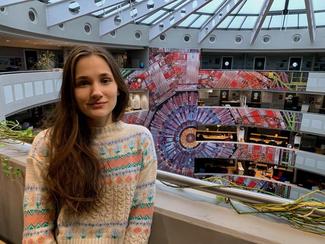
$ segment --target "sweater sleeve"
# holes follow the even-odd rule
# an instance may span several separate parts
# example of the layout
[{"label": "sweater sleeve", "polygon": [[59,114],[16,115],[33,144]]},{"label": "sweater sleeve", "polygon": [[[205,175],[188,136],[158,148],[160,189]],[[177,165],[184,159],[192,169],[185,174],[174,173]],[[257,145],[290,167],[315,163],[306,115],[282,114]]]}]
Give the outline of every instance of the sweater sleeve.
[{"label": "sweater sleeve", "polygon": [[23,205],[24,220],[23,243],[56,243],[54,236],[54,223],[55,209],[53,204],[49,200],[49,194],[44,184],[44,178],[48,162],[48,148],[46,140],[46,132],[44,131],[36,136],[33,142],[32,147],[27,160],[25,182],[24,200]]},{"label": "sweater sleeve", "polygon": [[140,172],[137,185],[132,203],[131,209],[129,217],[128,226],[126,232],[125,239],[124,243],[133,244],[140,244],[147,243],[150,235],[153,214],[154,208],[155,186],[155,182],[157,171],[157,158],[154,145],[153,139],[151,134],[147,129],[142,138],[142,154],[143,166]]}]

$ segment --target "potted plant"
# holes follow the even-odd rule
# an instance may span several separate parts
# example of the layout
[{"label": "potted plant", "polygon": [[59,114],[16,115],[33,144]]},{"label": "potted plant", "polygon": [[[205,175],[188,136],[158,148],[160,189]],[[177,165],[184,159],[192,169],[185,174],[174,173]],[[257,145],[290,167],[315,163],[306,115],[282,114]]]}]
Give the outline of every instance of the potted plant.
[{"label": "potted plant", "polygon": [[35,64],[35,68],[39,70],[47,70],[52,69],[54,68],[55,60],[55,56],[53,52],[48,50],[41,53],[38,60]]}]

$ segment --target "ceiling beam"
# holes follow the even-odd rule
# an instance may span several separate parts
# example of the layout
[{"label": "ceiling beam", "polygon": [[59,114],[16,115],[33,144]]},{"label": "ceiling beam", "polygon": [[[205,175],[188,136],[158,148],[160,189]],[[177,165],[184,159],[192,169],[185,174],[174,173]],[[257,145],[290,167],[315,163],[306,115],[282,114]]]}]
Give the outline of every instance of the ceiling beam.
[{"label": "ceiling beam", "polygon": [[175,0],[170,0],[172,1],[166,0],[150,0],[148,1],[143,1],[139,3],[133,5],[129,8],[121,11],[100,21],[99,26],[99,32],[100,36],[102,36],[126,25],[131,22],[144,16],[150,13],[154,12],[163,7],[171,3],[177,1]]},{"label": "ceiling beam", "polygon": [[198,35],[198,42],[201,43],[214,29],[216,27],[229,15],[230,15],[233,10],[239,6],[240,6],[240,8],[244,5],[247,0],[225,0],[220,6],[215,13],[210,19],[201,29]]},{"label": "ceiling beam", "polygon": [[186,18],[195,11],[200,8],[212,1],[210,0],[193,0],[195,1],[191,1],[184,5],[178,10],[167,15],[166,16],[166,17],[161,20],[156,24],[150,28],[149,33],[149,39],[150,41],[157,37],[157,36],[171,28],[175,25],[182,21],[182,20]]},{"label": "ceiling beam", "polygon": [[73,2],[69,0],[64,0],[66,1],[62,1],[47,5],[46,9],[47,19],[47,26],[49,27],[68,21],[85,15],[90,13],[95,12],[108,7],[125,2],[127,3],[130,1],[123,0],[119,0],[101,1],[103,2],[97,1],[98,2],[87,0],[79,0],[74,3],[78,6],[74,9],[69,10],[69,6]]},{"label": "ceiling beam", "polygon": [[308,28],[311,42],[314,42],[315,40],[315,34],[316,30],[315,19],[313,5],[312,0],[305,0],[306,10],[307,12]]},{"label": "ceiling beam", "polygon": [[26,2],[30,1],[32,0],[1,0],[0,3],[0,7],[3,7],[15,4]]},{"label": "ceiling beam", "polygon": [[257,36],[261,29],[268,12],[270,9],[272,5],[274,0],[266,0],[262,8],[259,16],[255,23],[255,25],[253,29],[253,33],[251,37],[250,44],[253,45],[257,37]]}]

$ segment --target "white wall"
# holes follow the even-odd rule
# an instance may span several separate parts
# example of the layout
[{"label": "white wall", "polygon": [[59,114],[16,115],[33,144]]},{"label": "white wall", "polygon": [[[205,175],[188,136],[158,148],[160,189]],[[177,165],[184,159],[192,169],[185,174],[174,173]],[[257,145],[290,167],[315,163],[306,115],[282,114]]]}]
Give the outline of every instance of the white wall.
[{"label": "white wall", "polygon": [[318,154],[302,151],[297,151],[296,154],[296,158],[295,167],[300,169],[308,171],[322,175],[325,175],[325,155]]},{"label": "white wall", "polygon": [[309,72],[307,86],[306,91],[317,92],[324,92],[325,94],[325,72]]},{"label": "white wall", "polygon": [[303,113],[302,121],[300,130],[303,132],[307,132],[323,135],[325,135],[325,114],[304,113]]},{"label": "white wall", "polygon": [[50,102],[58,99],[58,93],[61,87],[61,78],[62,72],[58,71],[59,72],[36,72],[20,73],[0,75],[0,120],[11,114],[24,110],[28,108],[36,106]]}]

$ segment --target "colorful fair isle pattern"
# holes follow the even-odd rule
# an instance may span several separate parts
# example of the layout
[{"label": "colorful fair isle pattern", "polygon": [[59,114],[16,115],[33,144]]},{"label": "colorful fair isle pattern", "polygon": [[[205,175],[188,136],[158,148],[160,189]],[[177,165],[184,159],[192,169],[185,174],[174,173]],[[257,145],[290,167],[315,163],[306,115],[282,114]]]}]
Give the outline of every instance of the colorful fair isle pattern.
[{"label": "colorful fair isle pattern", "polygon": [[[104,197],[105,203],[97,213],[72,219],[66,213],[64,207],[60,210],[58,219],[54,221],[54,205],[48,201],[48,192],[44,184],[44,177],[48,163],[48,137],[46,131],[41,132],[35,139],[27,161],[24,201],[24,224],[23,243],[94,243],[119,244],[126,243],[130,244],[147,243],[152,221],[157,161],[153,140],[150,131],[142,126],[127,124],[123,122],[117,122],[102,128],[94,128],[95,138],[92,145],[101,157],[101,168],[105,183]],[[53,230],[56,222],[57,228]]]}]

